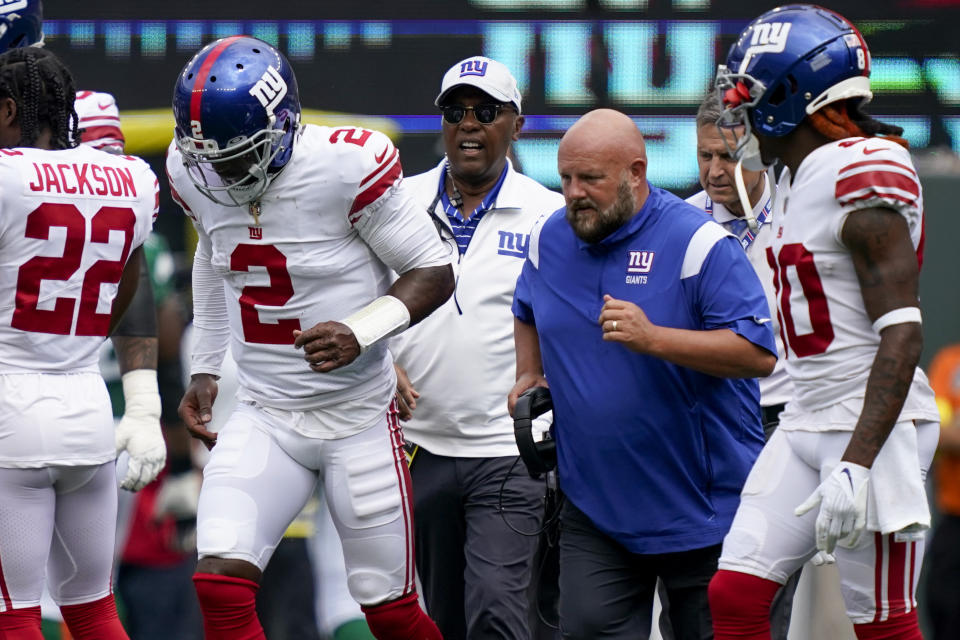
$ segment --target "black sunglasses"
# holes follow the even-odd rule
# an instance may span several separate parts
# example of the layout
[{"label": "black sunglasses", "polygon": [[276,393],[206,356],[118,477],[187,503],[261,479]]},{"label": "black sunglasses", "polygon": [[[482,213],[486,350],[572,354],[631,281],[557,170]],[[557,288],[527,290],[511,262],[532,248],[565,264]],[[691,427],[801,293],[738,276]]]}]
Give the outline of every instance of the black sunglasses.
[{"label": "black sunglasses", "polygon": [[479,123],[484,124],[491,124],[498,118],[501,112],[505,109],[506,105],[498,103],[485,103],[471,107],[460,105],[445,105],[439,106],[445,121],[451,124],[457,124],[461,122],[468,111],[473,111],[474,116]]}]

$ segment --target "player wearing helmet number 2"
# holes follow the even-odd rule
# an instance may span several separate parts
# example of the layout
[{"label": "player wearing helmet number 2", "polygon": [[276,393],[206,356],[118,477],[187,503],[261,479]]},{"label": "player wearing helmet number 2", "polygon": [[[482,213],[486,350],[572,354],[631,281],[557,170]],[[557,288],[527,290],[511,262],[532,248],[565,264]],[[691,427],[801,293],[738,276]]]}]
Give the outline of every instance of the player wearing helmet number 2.
[{"label": "player wearing helmet number 2", "polygon": [[[288,61],[270,45],[250,37],[236,36],[215,41],[198,52],[182,71],[174,90],[175,138],[166,161],[173,195],[193,222],[200,236],[193,266],[194,323],[197,339],[191,362],[191,381],[179,409],[191,433],[213,449],[205,469],[198,514],[198,566],[194,579],[209,640],[265,638],[253,605],[261,574],[280,538],[320,481],[343,545],[349,592],[360,603],[375,637],[390,640],[441,638],[438,630],[418,605],[414,582],[413,524],[408,475],[393,393],[397,381],[384,339],[421,320],[451,296],[454,282],[448,255],[427,215],[406,194],[397,150],[384,134],[355,127],[331,128],[301,124],[297,83]],[[238,366],[238,406],[217,435],[207,431],[220,363],[228,346]],[[391,271],[401,275],[391,286]]]},{"label": "player wearing helmet number 2", "polygon": [[768,607],[779,586],[808,559],[837,563],[845,606],[859,640],[889,638],[920,640],[914,595],[923,553],[923,533],[930,521],[923,482],[939,436],[937,407],[923,372],[917,366],[923,342],[917,285],[923,245],[923,205],[920,185],[900,130],[867,117],[861,109],[870,98],[870,55],[863,37],[848,20],[824,8],[791,4],[762,14],[743,31],[716,76],[726,109],[718,126],[744,128],[734,150],[744,169],[759,170],[779,160],[786,166],[778,183],[772,215],[774,236],[766,257],[774,271],[778,311],[794,392],[777,429],[750,472],[709,593],[716,639],[769,639]]}]

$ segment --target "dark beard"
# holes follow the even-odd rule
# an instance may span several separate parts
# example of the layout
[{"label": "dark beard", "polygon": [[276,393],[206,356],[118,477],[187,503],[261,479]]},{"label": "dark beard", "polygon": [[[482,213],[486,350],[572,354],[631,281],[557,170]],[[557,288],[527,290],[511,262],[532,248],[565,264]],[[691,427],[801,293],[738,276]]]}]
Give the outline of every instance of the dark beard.
[{"label": "dark beard", "polygon": [[[592,244],[598,243],[618,229],[636,213],[636,200],[630,188],[628,181],[625,177],[618,186],[616,200],[606,210],[600,210],[590,198],[583,198],[569,202],[566,208],[566,219],[577,237],[586,242]],[[589,207],[594,209],[597,213],[589,217],[584,217],[577,213],[577,208]]]}]

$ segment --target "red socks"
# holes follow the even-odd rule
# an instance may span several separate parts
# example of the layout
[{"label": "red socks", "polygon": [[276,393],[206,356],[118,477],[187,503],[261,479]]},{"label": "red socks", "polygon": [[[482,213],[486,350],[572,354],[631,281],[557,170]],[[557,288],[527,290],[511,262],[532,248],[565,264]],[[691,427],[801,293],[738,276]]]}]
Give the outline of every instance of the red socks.
[{"label": "red socks", "polygon": [[11,609],[0,613],[0,637],[4,640],[44,640],[41,631],[41,610],[39,606],[25,608]]},{"label": "red socks", "polygon": [[246,579],[206,573],[195,573],[193,579],[204,620],[205,640],[266,640],[264,632],[256,614],[255,599],[259,584]]},{"label": "red socks", "polygon": [[442,640],[442,636],[435,624],[420,607],[416,591],[400,599],[377,605],[361,607],[371,632],[379,640]]},{"label": "red socks", "polygon": [[917,613],[915,609],[909,613],[890,617],[887,621],[854,625],[855,632],[858,640],[923,640],[919,627]]},{"label": "red socks", "polygon": [[781,585],[773,581],[734,571],[718,570],[709,584],[708,594],[714,631],[714,640],[771,640],[769,619],[771,603]]},{"label": "red socks", "polygon": [[71,635],[76,640],[130,640],[119,620],[113,595],[110,594],[96,601],[72,605],[63,605],[60,609]]}]

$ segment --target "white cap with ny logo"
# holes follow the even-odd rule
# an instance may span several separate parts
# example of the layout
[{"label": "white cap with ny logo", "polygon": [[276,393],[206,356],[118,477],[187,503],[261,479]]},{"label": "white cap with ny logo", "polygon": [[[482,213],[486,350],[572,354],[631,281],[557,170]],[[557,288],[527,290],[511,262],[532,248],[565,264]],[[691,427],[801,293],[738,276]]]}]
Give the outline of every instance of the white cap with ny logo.
[{"label": "white cap with ny logo", "polygon": [[435,101],[435,105],[440,105],[447,94],[457,87],[467,85],[476,87],[500,102],[514,104],[518,113],[521,113],[521,97],[516,80],[505,65],[495,60],[481,56],[473,56],[454,64],[444,75],[441,86],[441,90]]}]

